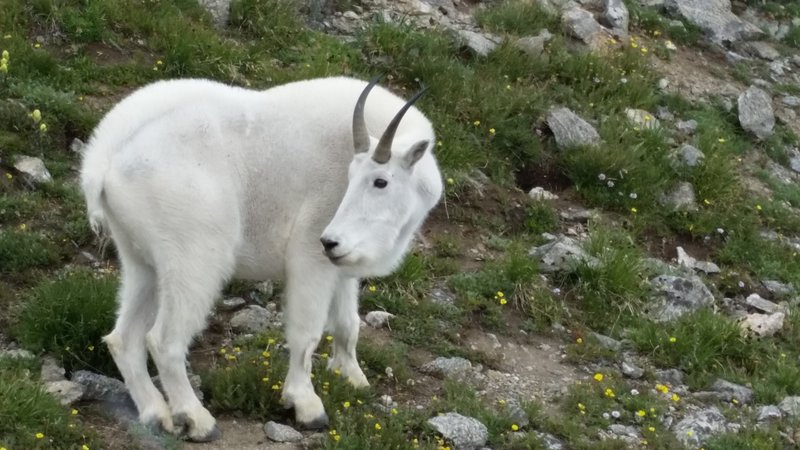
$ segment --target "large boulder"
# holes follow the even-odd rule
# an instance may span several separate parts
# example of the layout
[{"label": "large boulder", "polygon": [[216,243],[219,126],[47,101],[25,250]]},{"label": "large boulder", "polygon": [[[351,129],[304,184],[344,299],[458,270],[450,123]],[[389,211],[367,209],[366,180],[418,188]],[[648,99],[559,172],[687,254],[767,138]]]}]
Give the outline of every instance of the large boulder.
[{"label": "large boulder", "polygon": [[731,11],[731,4],[729,0],[666,0],[664,4],[668,11],[683,18],[697,26],[707,34],[712,42],[723,45],[745,40],[750,40],[764,34],[759,28],[748,22],[741,19]]},{"label": "large boulder", "polygon": [[775,122],[775,118],[771,98],[767,92],[755,86],[751,86],[738,97],[738,108],[739,120],[742,128],[751,133],[760,139],[766,139],[772,135]]}]

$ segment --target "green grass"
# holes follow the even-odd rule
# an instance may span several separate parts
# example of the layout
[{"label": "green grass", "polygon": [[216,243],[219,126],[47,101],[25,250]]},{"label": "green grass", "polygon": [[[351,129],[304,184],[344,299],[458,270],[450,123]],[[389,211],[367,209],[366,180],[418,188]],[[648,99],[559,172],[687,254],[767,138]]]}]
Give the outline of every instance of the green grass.
[{"label": "green grass", "polygon": [[116,374],[116,367],[106,347],[101,341],[101,337],[109,333],[113,327],[116,300],[117,282],[114,277],[96,275],[86,270],[72,271],[56,279],[45,281],[34,288],[19,318],[19,322],[13,331],[15,336],[26,347],[36,352],[46,351],[60,359],[67,370],[87,369],[111,375]]},{"label": "green grass", "polygon": [[40,232],[21,230],[0,230],[0,273],[21,272],[28,269],[50,267],[59,260],[56,248],[47,236]]},{"label": "green grass", "polygon": [[493,32],[514,34],[520,36],[528,36],[538,34],[541,30],[546,29],[552,32],[560,29],[560,20],[557,16],[548,13],[535,3],[505,0],[490,8],[479,11],[476,15],[476,20],[482,28]]},{"label": "green grass", "polygon": [[83,445],[96,449],[97,438],[83,423],[81,414],[77,409],[74,415],[70,408],[64,407],[53,397],[45,392],[37,380],[38,368],[34,363],[0,357],[0,447],[12,449],[21,448],[72,448],[79,449]]}]

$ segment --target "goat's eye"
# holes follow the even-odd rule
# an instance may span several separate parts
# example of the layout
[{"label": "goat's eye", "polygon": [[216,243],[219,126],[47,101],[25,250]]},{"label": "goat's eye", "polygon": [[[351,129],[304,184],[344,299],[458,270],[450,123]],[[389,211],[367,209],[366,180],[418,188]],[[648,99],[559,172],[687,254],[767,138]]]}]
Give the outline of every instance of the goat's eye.
[{"label": "goat's eye", "polygon": [[375,179],[373,185],[377,188],[381,189],[385,188],[388,184],[388,182],[384,179],[380,178],[376,178],[378,179]]}]

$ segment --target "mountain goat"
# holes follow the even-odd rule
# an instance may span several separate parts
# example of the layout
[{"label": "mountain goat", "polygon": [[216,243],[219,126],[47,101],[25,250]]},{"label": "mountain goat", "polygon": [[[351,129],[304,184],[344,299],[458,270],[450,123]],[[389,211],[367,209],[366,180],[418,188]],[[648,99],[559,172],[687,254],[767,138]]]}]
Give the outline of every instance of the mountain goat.
[{"label": "mountain goat", "polygon": [[[120,307],[114,328],[104,339],[138,409],[140,421],[200,442],[220,437],[215,419],[196,397],[186,375],[185,357],[193,336],[205,327],[206,317],[228,279],[285,279],[285,332],[291,359],[282,392],[282,404],[294,408],[296,422],[307,428],[325,427],[328,419],[310,379],[311,357],[325,329],[334,335],[333,352],[327,369],[338,370],[355,386],[369,385],[355,355],[360,321],[357,310],[358,278],[387,275],[398,266],[425,218],[442,196],[443,182],[432,149],[435,138],[431,122],[412,105],[422,91],[407,102],[375,84],[345,77],[332,77],[295,82],[258,92],[205,80],[189,79],[157,82],[137,90],[114,107],[95,128],[82,161],[81,180],[91,226],[96,233],[107,230],[115,244],[121,265]],[[151,382],[146,363],[148,350],[158,370],[167,401]]]}]

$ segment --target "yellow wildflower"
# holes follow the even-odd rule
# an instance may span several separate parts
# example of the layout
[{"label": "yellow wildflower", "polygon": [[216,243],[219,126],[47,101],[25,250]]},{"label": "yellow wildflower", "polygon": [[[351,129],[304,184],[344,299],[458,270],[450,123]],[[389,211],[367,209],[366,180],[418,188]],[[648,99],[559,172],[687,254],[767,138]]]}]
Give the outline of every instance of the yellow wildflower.
[{"label": "yellow wildflower", "polygon": [[649,426],[648,429],[648,431],[653,432],[655,432],[655,427],[651,426]]},{"label": "yellow wildflower", "polygon": [[760,204],[756,204],[755,207],[759,212],[760,210],[761,212],[762,208]]},{"label": "yellow wildflower", "polygon": [[489,131],[490,134],[493,135],[497,132],[496,131],[495,128],[490,128]]},{"label": "yellow wildflower", "polygon": [[271,387],[272,390],[280,390],[280,385],[276,384],[273,384]]},{"label": "yellow wildflower", "polygon": [[270,358],[271,355],[269,351],[266,350],[262,352],[262,357],[266,358]]},{"label": "yellow wildflower", "polygon": [[613,398],[615,397],[615,395],[614,391],[610,388],[606,388],[604,393],[606,397]]},{"label": "yellow wildflower", "polygon": [[38,432],[35,434],[35,438],[38,439],[42,439],[46,436],[43,433],[39,432]]},{"label": "yellow wildflower", "polygon": [[583,339],[580,337],[579,336],[576,340],[577,345],[578,344],[582,344],[583,343]]},{"label": "yellow wildflower", "polygon": [[400,412],[395,408],[392,408],[391,410],[391,414],[396,415]]},{"label": "yellow wildflower", "polygon": [[519,426],[516,424],[512,424],[511,427],[512,431],[516,431],[515,432],[519,430]]},{"label": "yellow wildflower", "polygon": [[640,49],[641,53],[646,54],[648,51],[649,50],[645,47],[643,47]]},{"label": "yellow wildflower", "polygon": [[78,410],[73,408],[71,411],[72,416],[73,415],[77,415],[79,412]]},{"label": "yellow wildflower", "polygon": [[34,123],[38,123],[41,121],[42,117],[41,113],[39,109],[35,109],[31,112],[30,116]]},{"label": "yellow wildflower", "polygon": [[637,416],[641,417],[645,417],[646,415],[646,411],[642,410],[638,410],[636,413]]},{"label": "yellow wildflower", "polygon": [[352,404],[348,401],[346,401],[343,403],[343,407],[346,409],[350,407],[351,405]]},{"label": "yellow wildflower", "polygon": [[376,292],[377,289],[375,285],[370,285],[368,288],[369,292]]},{"label": "yellow wildflower", "polygon": [[329,357],[328,353],[323,353],[320,355],[323,359],[327,359]]},{"label": "yellow wildflower", "polygon": [[381,424],[376,422],[374,426],[374,427],[376,431],[380,431],[382,428]]},{"label": "yellow wildflower", "polygon": [[25,231],[27,229],[27,225],[24,223],[19,225],[19,229],[22,231]]},{"label": "yellow wildflower", "polygon": [[326,336],[326,341],[331,342],[333,340],[333,336],[329,335]]},{"label": "yellow wildflower", "polygon": [[81,450],[90,450],[89,446],[88,446],[84,444],[83,446],[82,444]]},{"label": "yellow wildflower", "polygon": [[452,178],[447,178],[447,182],[449,185],[453,185],[454,183],[454,179]]},{"label": "yellow wildflower", "polygon": [[47,132],[47,125],[45,123],[41,123],[39,127],[40,132],[44,133]]},{"label": "yellow wildflower", "polygon": [[669,340],[670,343],[676,343],[677,340],[676,337],[672,336],[674,337],[670,337]]},{"label": "yellow wildflower", "polygon": [[603,374],[601,373],[596,373],[593,378],[597,381],[599,382],[603,380],[604,378]]},{"label": "yellow wildflower", "polygon": [[504,406],[506,403],[507,402],[503,399],[499,399],[498,402],[499,405]]},{"label": "yellow wildflower", "polygon": [[502,305],[508,304],[507,303],[507,299],[503,298],[500,298],[499,300],[499,304]]},{"label": "yellow wildflower", "polygon": [[726,141],[726,139],[724,138],[718,138],[718,142],[721,143],[725,143]]},{"label": "yellow wildflower", "polygon": [[481,123],[480,120],[475,120],[473,123],[473,125],[477,127],[478,125],[479,127]]},{"label": "yellow wildflower", "polygon": [[88,347],[87,345],[87,349],[90,351],[93,351],[95,347],[93,345],[89,345]]},{"label": "yellow wildflower", "polygon": [[662,384],[656,384],[655,389],[660,392],[664,393],[668,393],[669,392],[669,388],[666,386]]},{"label": "yellow wildflower", "polygon": [[262,380],[262,382],[266,383],[269,382],[269,378],[267,377],[263,377]]},{"label": "yellow wildflower", "polygon": [[8,71],[8,67],[6,63],[2,63],[1,65],[0,63],[0,73],[7,73]]},{"label": "yellow wildflower", "polygon": [[34,45],[34,49],[35,48],[37,49],[41,47],[41,44],[37,43],[35,43]]},{"label": "yellow wildflower", "polygon": [[7,60],[10,58],[9,52],[7,50],[3,50],[2,53],[2,59]]},{"label": "yellow wildflower", "polygon": [[163,65],[163,61],[159,60],[157,60],[156,63],[156,65]]},{"label": "yellow wildflower", "polygon": [[671,397],[671,400],[675,402],[677,402],[681,399],[680,398],[677,394],[673,393]]}]

